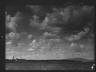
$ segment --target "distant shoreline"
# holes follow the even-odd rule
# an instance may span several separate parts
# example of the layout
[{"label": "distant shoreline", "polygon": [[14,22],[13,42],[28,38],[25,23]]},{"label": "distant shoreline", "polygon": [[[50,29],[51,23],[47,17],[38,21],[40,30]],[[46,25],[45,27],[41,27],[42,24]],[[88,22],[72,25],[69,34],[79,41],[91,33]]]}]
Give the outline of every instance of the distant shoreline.
[{"label": "distant shoreline", "polygon": [[6,59],[6,61],[5,59],[6,63],[17,62],[17,63],[20,62],[93,62],[94,64],[94,60],[87,60],[83,59],[81,60],[75,59],[71,59],[59,60],[31,60],[19,59],[15,60],[17,59],[11,59],[13,60]]}]

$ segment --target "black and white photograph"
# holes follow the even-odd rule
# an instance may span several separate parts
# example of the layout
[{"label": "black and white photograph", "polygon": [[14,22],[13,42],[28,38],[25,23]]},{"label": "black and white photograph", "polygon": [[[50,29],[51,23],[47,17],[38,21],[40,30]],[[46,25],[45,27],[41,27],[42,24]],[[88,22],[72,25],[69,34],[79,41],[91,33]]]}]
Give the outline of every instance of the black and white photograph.
[{"label": "black and white photograph", "polygon": [[94,70],[95,63],[94,62],[95,57],[94,50],[94,37],[95,33],[94,28],[94,5],[83,5],[83,3],[79,4],[81,5],[71,5],[67,6],[61,5],[6,5],[5,8],[5,62],[5,70]]}]

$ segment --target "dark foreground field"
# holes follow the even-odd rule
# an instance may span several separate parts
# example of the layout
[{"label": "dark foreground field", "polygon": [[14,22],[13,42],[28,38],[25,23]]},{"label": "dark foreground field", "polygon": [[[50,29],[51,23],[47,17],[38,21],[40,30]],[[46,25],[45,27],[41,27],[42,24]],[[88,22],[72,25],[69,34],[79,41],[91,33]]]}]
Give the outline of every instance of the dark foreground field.
[{"label": "dark foreground field", "polygon": [[18,62],[16,63],[6,63],[5,67],[6,65],[5,69],[8,70],[92,70],[91,67],[93,63],[89,62],[24,62],[20,63]]}]

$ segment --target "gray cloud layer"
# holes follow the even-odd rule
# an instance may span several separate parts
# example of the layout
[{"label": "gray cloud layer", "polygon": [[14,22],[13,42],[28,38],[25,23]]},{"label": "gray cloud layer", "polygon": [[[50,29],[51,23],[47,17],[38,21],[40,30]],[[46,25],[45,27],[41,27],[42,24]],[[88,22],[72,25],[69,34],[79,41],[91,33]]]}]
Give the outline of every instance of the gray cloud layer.
[{"label": "gray cloud layer", "polygon": [[66,39],[69,41],[75,41],[80,39],[86,35],[89,31],[89,28],[88,27],[84,29],[85,30],[78,33],[76,34],[78,35],[72,35],[65,38]]},{"label": "gray cloud layer", "polygon": [[53,33],[66,32],[73,32],[77,30],[78,31],[79,29],[79,31],[83,28],[85,27],[83,26],[90,26],[87,24],[91,23],[92,25],[93,21],[92,19],[95,17],[93,17],[94,15],[94,11],[92,10],[94,10],[93,6],[84,6],[76,9],[74,6],[68,6],[68,7],[63,9],[62,7],[59,11],[59,9],[56,11],[52,13],[46,14],[46,15],[45,19],[41,22],[39,22],[38,16],[35,15],[35,18],[33,15],[33,19],[30,19],[30,25],[33,26],[38,27],[39,30],[43,30],[46,29],[53,32]]}]

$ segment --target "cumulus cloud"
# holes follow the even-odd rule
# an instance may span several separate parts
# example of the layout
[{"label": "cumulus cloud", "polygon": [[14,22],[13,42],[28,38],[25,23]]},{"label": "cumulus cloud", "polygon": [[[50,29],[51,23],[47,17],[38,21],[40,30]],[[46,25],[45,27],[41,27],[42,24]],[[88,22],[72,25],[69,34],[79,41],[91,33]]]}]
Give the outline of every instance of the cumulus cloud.
[{"label": "cumulus cloud", "polygon": [[63,29],[59,27],[58,27],[51,28],[52,32],[55,33],[60,33],[62,30]]},{"label": "cumulus cloud", "polygon": [[19,17],[20,13],[21,12],[17,12],[14,17],[10,17],[12,16],[8,14],[8,16],[6,13],[6,21],[5,19],[6,28],[8,28],[14,32],[16,32],[17,22],[19,19],[20,21],[20,15]]},{"label": "cumulus cloud", "polygon": [[[62,40],[58,38],[50,38],[52,39],[48,38],[50,39],[42,38],[42,37],[37,41],[35,40],[31,41],[33,42],[28,44],[31,46],[28,50],[29,51],[35,51],[33,50],[37,51],[36,50],[41,53],[46,53],[52,50],[55,45],[61,42],[62,42]],[[46,33],[43,35],[47,36],[45,35],[50,35],[50,33],[44,32]],[[53,36],[55,36],[54,34]]]},{"label": "cumulus cloud", "polygon": [[82,45],[81,43],[80,46],[83,50],[84,46],[83,43]]},{"label": "cumulus cloud", "polygon": [[57,35],[49,32],[45,32],[43,35],[44,38],[52,37],[56,37]]},{"label": "cumulus cloud", "polygon": [[28,51],[34,51],[34,49],[33,48],[29,48],[29,49],[26,50]]},{"label": "cumulus cloud", "polygon": [[32,37],[31,33],[30,36],[29,34],[27,38],[29,39],[33,38]]},{"label": "cumulus cloud", "polygon": [[73,43],[72,43],[70,47],[74,47],[78,44]]},{"label": "cumulus cloud", "polygon": [[20,37],[20,33],[9,32],[11,33],[8,34],[10,39],[14,40],[15,39],[19,39]]},{"label": "cumulus cloud", "polygon": [[36,47],[36,40],[33,40],[29,45],[33,46],[31,47],[34,48]]},{"label": "cumulus cloud", "polygon": [[62,29],[59,27],[54,27],[50,25],[56,23],[59,21],[56,22],[55,19],[55,17],[52,17],[51,19],[51,14],[47,14],[45,18],[42,22],[39,22],[39,17],[36,15],[33,16],[30,20],[30,24],[29,25],[33,27],[37,27],[38,29],[39,30],[46,29],[50,31],[54,31],[52,32],[57,33]]},{"label": "cumulus cloud", "polygon": [[[44,43],[44,39],[41,40],[41,39],[38,41],[36,42],[36,40],[34,40],[32,42],[28,44],[32,47],[28,48],[27,51],[35,51],[35,52],[38,51],[39,52],[43,48],[41,46],[44,46],[44,44],[47,44],[45,43],[46,41]],[[39,50],[39,51],[38,51]]]},{"label": "cumulus cloud", "polygon": [[83,44],[77,43],[73,43],[75,42],[71,43],[70,47],[73,51],[78,52],[82,52],[86,50],[86,49]]},{"label": "cumulus cloud", "polygon": [[89,28],[88,27],[84,29],[85,30],[78,33],[76,34],[78,35],[72,35],[65,38],[66,39],[69,41],[75,41],[80,39],[86,35],[89,31]]},{"label": "cumulus cloud", "polygon": [[30,21],[30,24],[29,25],[33,27],[38,27],[36,28],[40,27],[39,18],[37,15],[33,15],[32,19],[28,20]]},{"label": "cumulus cloud", "polygon": [[51,32],[44,32],[42,36],[41,37],[41,38],[46,40],[46,39],[50,40],[51,39],[59,39],[61,37],[59,35]]},{"label": "cumulus cloud", "polygon": [[[59,34],[61,32],[62,34],[70,32],[71,33],[76,32],[74,31],[79,32],[75,35],[73,34],[69,36],[65,35],[68,36],[64,38],[67,40],[73,42],[73,41],[77,41],[83,38],[89,31],[88,23],[90,22],[90,23],[92,22],[92,18],[91,16],[93,13],[93,7],[91,6],[84,6],[77,8],[73,6],[69,6],[60,10],[61,9],[57,9],[53,12],[48,14],[46,14],[45,19],[41,22],[39,22],[39,17],[35,15],[34,17],[33,15],[33,20],[32,18],[30,23],[32,27],[33,27],[33,26],[38,28],[40,30],[47,30],[50,32],[45,32],[42,37],[44,39],[40,39],[40,41],[36,42],[37,46],[37,47],[45,49],[47,48],[51,48],[52,44],[54,45],[55,43],[60,41],[58,36],[56,35]],[[80,31],[82,30],[83,27],[84,29],[84,31]],[[74,44],[71,46],[75,46]],[[82,44],[81,47],[83,47]],[[42,46],[44,47],[41,47]]]},{"label": "cumulus cloud", "polygon": [[15,34],[16,33],[11,32],[10,34],[9,32],[9,37],[12,38],[14,38]]},{"label": "cumulus cloud", "polygon": [[12,40],[13,39],[15,34],[12,32],[8,33],[10,34],[6,34],[6,40]]},{"label": "cumulus cloud", "polygon": [[12,44],[12,42],[10,41],[8,42],[5,43],[7,44]]},{"label": "cumulus cloud", "polygon": [[62,40],[58,38],[56,39],[49,39],[49,42],[58,42],[56,43],[61,42],[62,42]]},{"label": "cumulus cloud", "polygon": [[48,14],[43,21],[44,22],[39,23],[41,24],[40,30],[47,28],[48,24],[49,20],[50,21],[48,17]]},{"label": "cumulus cloud", "polygon": [[17,25],[14,20],[16,18],[11,18],[9,14],[6,18],[7,18],[6,21],[7,19],[6,26],[7,27],[15,32],[16,32],[16,28],[15,28]]},{"label": "cumulus cloud", "polygon": [[21,38],[21,34],[19,33],[10,32],[9,34],[6,34],[6,42],[9,41],[11,41],[11,45],[18,46],[18,44]]}]

